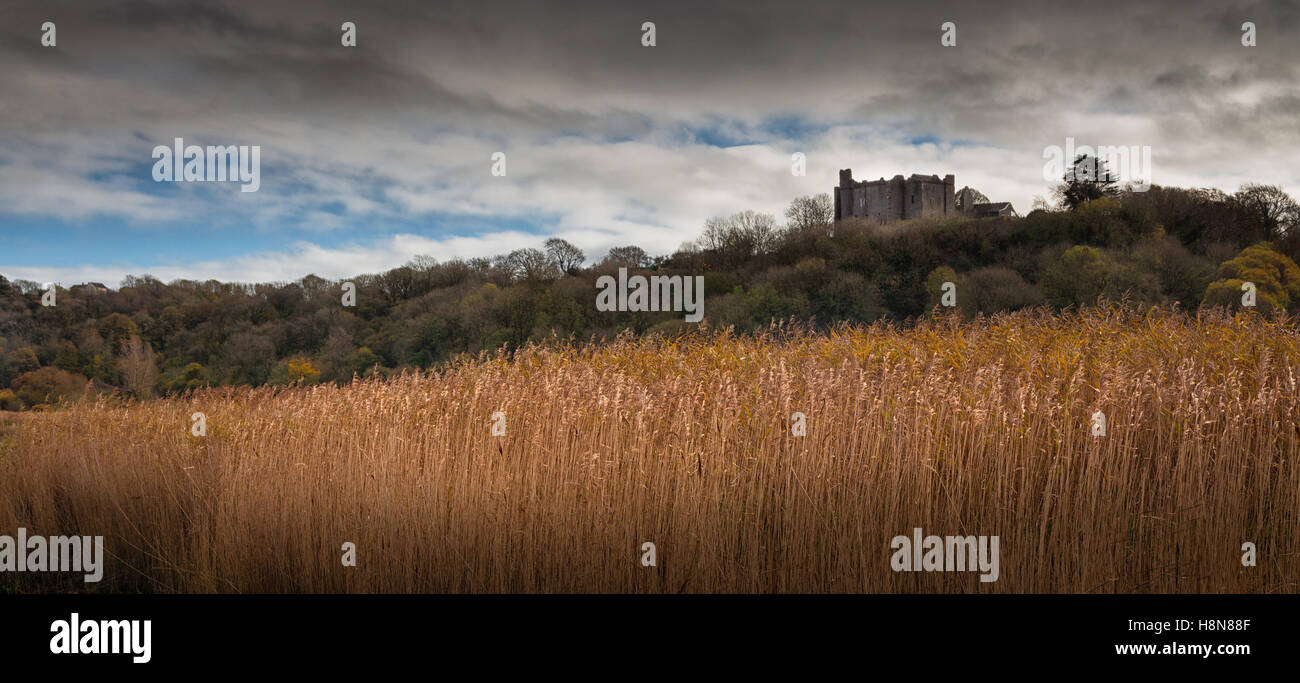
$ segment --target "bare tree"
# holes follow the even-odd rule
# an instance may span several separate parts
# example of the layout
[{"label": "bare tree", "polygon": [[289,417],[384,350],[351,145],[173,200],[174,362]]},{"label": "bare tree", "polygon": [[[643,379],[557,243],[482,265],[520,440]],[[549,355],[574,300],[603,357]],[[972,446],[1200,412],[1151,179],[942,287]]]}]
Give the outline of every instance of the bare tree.
[{"label": "bare tree", "polygon": [[381,293],[389,303],[412,297],[417,286],[416,277],[416,271],[408,266],[401,266],[376,276],[375,283]]},{"label": "bare tree", "polygon": [[329,281],[314,274],[308,274],[299,280],[299,284],[307,300],[317,300],[329,294],[332,285]]},{"label": "bare tree", "polygon": [[582,250],[564,239],[558,238],[551,238],[546,240],[545,245],[546,253],[551,263],[562,272],[569,274],[575,274],[577,270],[585,260],[585,256]]},{"label": "bare tree", "polygon": [[556,275],[556,269],[544,252],[534,248],[524,248],[513,251],[503,258],[502,263],[516,279],[535,281],[550,279]]},{"label": "bare tree", "polygon": [[437,259],[429,255],[423,254],[417,254],[405,265],[413,270],[426,272],[431,270],[438,265]]},{"label": "bare tree", "polygon": [[651,264],[652,260],[644,250],[638,246],[631,245],[611,248],[601,264],[614,263],[621,264],[631,268],[646,268]]},{"label": "bare tree", "polygon": [[804,196],[795,198],[786,210],[785,214],[790,229],[802,232],[811,231],[828,232],[834,219],[834,207],[828,193]]},{"label": "bare tree", "polygon": [[1248,184],[1242,186],[1234,196],[1235,200],[1258,218],[1263,224],[1269,238],[1284,236],[1300,222],[1300,206],[1292,197],[1279,187],[1274,185]]},{"label": "bare tree", "polygon": [[125,387],[136,397],[142,399],[151,398],[154,394],[154,388],[158,375],[152,348],[138,337],[133,337],[126,343],[122,356],[119,361],[119,365],[122,369]]},{"label": "bare tree", "polygon": [[775,218],[769,214],[762,214],[749,209],[726,217],[714,217],[707,220],[700,241],[703,248],[730,253],[737,256],[747,256],[767,252],[773,245],[777,236]]}]

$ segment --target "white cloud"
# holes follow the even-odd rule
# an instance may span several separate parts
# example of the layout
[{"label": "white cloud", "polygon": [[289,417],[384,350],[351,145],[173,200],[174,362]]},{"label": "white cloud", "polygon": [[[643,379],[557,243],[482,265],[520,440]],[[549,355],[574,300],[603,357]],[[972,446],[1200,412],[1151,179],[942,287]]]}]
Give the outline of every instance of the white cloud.
[{"label": "white cloud", "polygon": [[366,273],[376,273],[404,264],[417,254],[437,255],[440,260],[489,256],[526,246],[541,247],[544,238],[520,232],[500,232],[473,237],[459,237],[437,240],[415,235],[401,234],[370,242],[328,248],[308,242],[301,242],[284,251],[261,252],[226,260],[210,260],[171,264],[129,264],[62,267],[37,267],[17,265],[0,265],[0,273],[11,279],[21,279],[67,285],[93,281],[115,286],[127,275],[151,275],[163,281],[178,279],[203,280],[213,279],[229,282],[267,282],[296,280],[310,273],[329,279],[340,279]]}]

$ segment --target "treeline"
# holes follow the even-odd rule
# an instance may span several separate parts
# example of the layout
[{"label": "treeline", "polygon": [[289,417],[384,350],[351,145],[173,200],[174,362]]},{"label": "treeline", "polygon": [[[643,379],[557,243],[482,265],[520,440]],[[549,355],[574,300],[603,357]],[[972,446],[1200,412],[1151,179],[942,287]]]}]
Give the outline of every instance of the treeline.
[{"label": "treeline", "polygon": [[[701,238],[670,255],[652,256],[635,246],[619,247],[594,263],[565,240],[551,239],[544,250],[521,249],[500,257],[441,261],[424,255],[390,271],[333,282],[311,275],[292,283],[248,284],[128,277],[117,290],[95,284],[56,289],[54,306],[44,306],[38,283],[0,279],[0,409],[19,410],[83,394],[86,387],[144,398],[212,385],[342,382],[364,375],[435,366],[459,354],[510,348],[555,336],[583,341],[608,339],[623,331],[672,334],[689,327],[681,313],[610,313],[595,310],[596,279],[624,267],[634,272],[704,276],[706,324],[744,331],[792,317],[818,326],[924,316],[940,303],[944,282],[954,282],[959,311],[969,316],[1039,305],[1058,307],[1094,304],[1100,296],[1142,304],[1240,305],[1241,282],[1255,282],[1260,313],[1300,307],[1300,215],[1293,200],[1277,187],[1251,185],[1236,193],[1154,186],[1142,193],[1104,188],[1082,199],[1066,196],[1057,210],[1037,209],[1023,217],[907,221],[883,226],[861,220],[835,223],[827,195],[796,198],[781,223],[773,216],[748,211],[707,221]],[[344,306],[345,281],[355,287],[355,306]]]}]

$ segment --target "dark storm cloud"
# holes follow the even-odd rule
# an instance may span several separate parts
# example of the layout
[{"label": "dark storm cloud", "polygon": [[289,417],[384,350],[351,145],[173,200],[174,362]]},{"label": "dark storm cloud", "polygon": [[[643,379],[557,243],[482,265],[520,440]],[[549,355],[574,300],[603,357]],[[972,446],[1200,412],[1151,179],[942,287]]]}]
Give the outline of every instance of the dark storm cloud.
[{"label": "dark storm cloud", "polygon": [[[793,111],[812,118],[865,117],[881,102],[891,102],[963,126],[972,117],[972,133],[998,132],[990,114],[1037,105],[1051,115],[1063,89],[1083,89],[1082,99],[1129,87],[1138,103],[1152,89],[1197,89],[1210,86],[1208,68],[1269,70],[1291,82],[1300,45],[1284,38],[1297,22],[1296,3],[1133,5],[1129,3],[868,3],[860,2],[794,3],[386,3],[103,3],[83,9],[68,3],[21,7],[5,25],[5,50],[31,59],[38,49],[33,28],[46,18],[59,18],[64,60],[43,60],[40,71],[75,69],[144,86],[191,87],[261,100],[251,107],[314,113],[323,99],[349,117],[359,109],[431,108],[431,114],[474,119],[519,116],[520,123],[562,129],[599,125],[592,115],[615,109],[638,111],[657,100],[668,119],[709,112],[758,118],[771,111]],[[1237,41],[1245,18],[1259,23],[1263,48],[1246,55]],[[357,21],[361,39],[356,51],[335,50],[340,21]],[[938,26],[945,20],[958,24],[959,48],[938,50]],[[637,42],[642,20],[656,21],[660,44],[651,52]],[[429,72],[458,73],[466,82],[450,87]]]}]

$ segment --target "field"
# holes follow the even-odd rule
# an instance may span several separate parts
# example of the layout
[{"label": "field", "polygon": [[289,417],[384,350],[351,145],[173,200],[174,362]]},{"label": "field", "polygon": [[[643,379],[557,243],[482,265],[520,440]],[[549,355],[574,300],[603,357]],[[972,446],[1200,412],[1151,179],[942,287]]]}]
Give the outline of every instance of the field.
[{"label": "field", "polygon": [[[685,338],[622,339],[606,345],[550,344],[456,363],[434,374],[285,389],[209,389],[181,397],[123,405],[100,401],[25,416],[0,428],[0,533],[104,535],[108,556],[103,583],[88,585],[64,575],[0,574],[8,590],[141,592],[1295,592],[1300,578],[1300,337],[1293,319],[1102,308],[1061,315],[1037,311],[966,322],[940,317],[906,329],[881,325],[818,333],[777,327],[757,338],[705,331]],[[1001,578],[981,584],[975,572],[897,572],[890,569],[891,539],[916,528],[938,535],[998,535]],[[1258,566],[1242,566],[1245,542],[1258,546]],[[657,566],[642,566],[644,542],[656,544]],[[356,545],[356,567],[342,566],[344,542]],[[806,415],[806,436],[792,435],[793,413]],[[1107,433],[1094,437],[1091,415],[1104,412]],[[193,413],[206,416],[206,436],[191,434]],[[505,436],[493,434],[496,411],[504,413]]]}]

